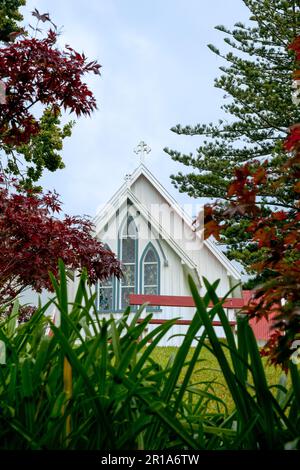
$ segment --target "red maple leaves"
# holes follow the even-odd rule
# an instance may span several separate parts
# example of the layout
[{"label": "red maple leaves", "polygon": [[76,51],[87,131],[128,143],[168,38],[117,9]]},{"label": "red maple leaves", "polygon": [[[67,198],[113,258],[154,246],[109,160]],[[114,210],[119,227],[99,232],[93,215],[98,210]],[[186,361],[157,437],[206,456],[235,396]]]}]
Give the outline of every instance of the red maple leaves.
[{"label": "red maple leaves", "polygon": [[52,289],[49,277],[49,271],[58,274],[57,262],[60,257],[70,270],[80,270],[84,267],[87,269],[90,281],[94,284],[97,279],[103,279],[113,275],[119,277],[121,273],[120,265],[114,254],[103,247],[102,243],[92,236],[93,225],[90,220],[85,218],[66,216],[62,219],[54,216],[61,211],[61,204],[56,193],[50,193],[44,194],[27,191],[19,187],[17,182],[13,182],[8,190],[6,186],[6,181],[0,174],[0,303],[4,303],[13,298],[25,288],[29,286],[39,292],[44,288]]},{"label": "red maple leaves", "polygon": [[28,38],[23,38],[0,49],[0,80],[5,87],[6,95],[5,103],[0,106],[0,134],[2,143],[18,146],[29,141],[31,137],[39,132],[39,124],[33,112],[36,103],[52,107],[54,111],[62,108],[78,115],[89,115],[96,107],[96,102],[94,96],[82,79],[85,74],[92,72],[99,75],[100,65],[94,61],[88,62],[84,54],[80,54],[69,46],[62,51],[56,46],[57,32],[50,30],[44,39]]},{"label": "red maple leaves", "polygon": [[300,123],[296,125],[292,126],[289,131],[289,134],[283,145],[284,149],[287,151],[295,151],[299,149],[300,143]]},{"label": "red maple leaves", "polygon": [[297,36],[288,47],[289,50],[293,50],[295,53],[297,62],[299,59],[300,61],[300,36]]}]

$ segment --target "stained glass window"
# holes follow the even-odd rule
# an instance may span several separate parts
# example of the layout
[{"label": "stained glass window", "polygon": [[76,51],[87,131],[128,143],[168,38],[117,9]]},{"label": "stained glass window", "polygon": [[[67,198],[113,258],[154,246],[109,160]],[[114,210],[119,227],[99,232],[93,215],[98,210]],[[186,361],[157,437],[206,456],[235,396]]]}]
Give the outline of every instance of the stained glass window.
[{"label": "stained glass window", "polygon": [[149,295],[157,295],[159,292],[159,261],[158,256],[154,248],[155,247],[150,246],[147,251],[144,257],[143,266],[143,288],[144,294]]},{"label": "stained glass window", "polygon": [[120,256],[123,266],[123,271],[124,277],[120,281],[120,297],[121,309],[126,308],[129,304],[129,294],[135,292],[136,281],[137,277],[136,268],[137,244],[137,228],[135,224],[132,216],[128,216],[121,234],[121,245],[120,243],[121,251]]},{"label": "stained glass window", "polygon": [[123,238],[122,241],[122,262],[125,263],[129,262],[129,263],[135,260],[135,239],[133,238]]}]

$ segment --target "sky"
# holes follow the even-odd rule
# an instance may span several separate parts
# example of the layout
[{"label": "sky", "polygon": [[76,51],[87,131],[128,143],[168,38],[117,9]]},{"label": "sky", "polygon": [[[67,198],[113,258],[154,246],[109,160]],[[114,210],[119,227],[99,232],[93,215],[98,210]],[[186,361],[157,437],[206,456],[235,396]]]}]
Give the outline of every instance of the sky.
[{"label": "sky", "polygon": [[80,52],[84,52],[91,61],[95,59],[102,65],[101,76],[88,76],[86,80],[97,100],[98,108],[90,118],[81,118],[77,121],[71,138],[66,139],[62,153],[66,168],[43,176],[41,183],[45,189],[56,189],[62,199],[64,212],[75,215],[95,215],[99,207],[104,204],[123,183],[125,175],[134,171],[140,162],[134,150],[142,139],[152,148],[146,160],[147,166],[176,200],[182,205],[191,201],[187,195],[181,194],[171,183],[170,175],[187,169],[174,161],[163,151],[163,147],[192,152],[198,147],[199,137],[178,136],[170,131],[171,127],[179,123],[183,125],[212,122],[221,118],[220,107],[223,101],[223,91],[214,88],[214,78],[220,74],[218,68],[223,62],[206,47],[210,43],[226,50],[222,34],[213,28],[220,23],[230,28],[237,21],[247,22],[248,11],[242,0],[92,0],[84,2],[77,0],[27,0],[26,7],[22,9],[26,23],[36,24],[30,13],[36,7],[40,13],[49,12],[52,20],[62,32],[59,41],[61,45],[68,44]]}]

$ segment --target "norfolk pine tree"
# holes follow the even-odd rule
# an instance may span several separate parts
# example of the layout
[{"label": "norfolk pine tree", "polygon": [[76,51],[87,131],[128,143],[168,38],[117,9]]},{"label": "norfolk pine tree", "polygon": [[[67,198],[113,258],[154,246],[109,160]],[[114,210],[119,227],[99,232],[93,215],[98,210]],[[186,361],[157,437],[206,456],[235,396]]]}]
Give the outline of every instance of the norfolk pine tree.
[{"label": "norfolk pine tree", "polygon": [[[224,103],[221,108],[229,117],[214,124],[198,124],[194,127],[177,125],[171,129],[174,133],[200,137],[201,143],[194,154],[185,154],[166,148],[165,150],[173,159],[185,165],[191,172],[171,176],[173,183],[181,192],[185,192],[194,198],[205,197],[222,199],[226,206],[228,184],[232,177],[234,169],[245,162],[268,161],[268,165],[276,177],[280,167],[287,157],[282,148],[289,126],[300,120],[299,106],[293,104],[291,92],[294,54],[286,48],[300,32],[300,0],[243,0],[250,12],[250,22],[246,25],[237,22],[232,30],[217,25],[216,29],[226,34],[224,41],[230,48],[229,52],[223,53],[212,45],[207,46],[226,63],[220,67],[222,75],[215,80],[215,86],[225,92]],[[240,261],[246,269],[260,256],[255,243],[249,242],[250,236],[246,230],[249,223],[248,217],[237,214],[231,221],[228,227],[221,235],[221,243],[227,245],[227,255]],[[282,208],[289,207],[293,193],[288,186],[275,191],[270,184],[266,184],[260,194],[260,201],[266,212],[270,203]]]}]

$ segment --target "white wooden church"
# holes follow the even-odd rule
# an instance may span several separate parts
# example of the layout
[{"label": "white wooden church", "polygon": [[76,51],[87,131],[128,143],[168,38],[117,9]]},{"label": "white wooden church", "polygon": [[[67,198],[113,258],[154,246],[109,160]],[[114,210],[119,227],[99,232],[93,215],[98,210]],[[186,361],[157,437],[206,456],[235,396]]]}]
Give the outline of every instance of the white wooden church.
[{"label": "white wooden church", "polygon": [[[137,169],[130,175],[126,175],[124,183],[95,217],[96,235],[110,250],[116,253],[123,265],[124,277],[120,280],[112,278],[97,286],[97,308],[103,315],[112,314],[119,316],[129,304],[129,293],[169,295],[174,296],[191,296],[186,276],[190,274],[198,286],[201,294],[204,294],[202,275],[212,282],[219,278],[218,296],[223,296],[234,286],[240,282],[241,274],[212,240],[203,240],[201,233],[194,228],[192,218],[187,215],[149,170],[142,161]],[[195,309],[184,307],[148,307],[157,319],[168,319],[176,317],[191,319]],[[181,335],[186,332],[187,326],[177,325],[172,328],[172,335]],[[182,336],[175,336],[168,341],[166,345],[178,345],[182,340]],[[242,297],[239,289],[234,292],[233,296]],[[219,335],[223,336],[221,327],[216,327]],[[235,312],[229,310],[228,315],[232,318]]]}]

